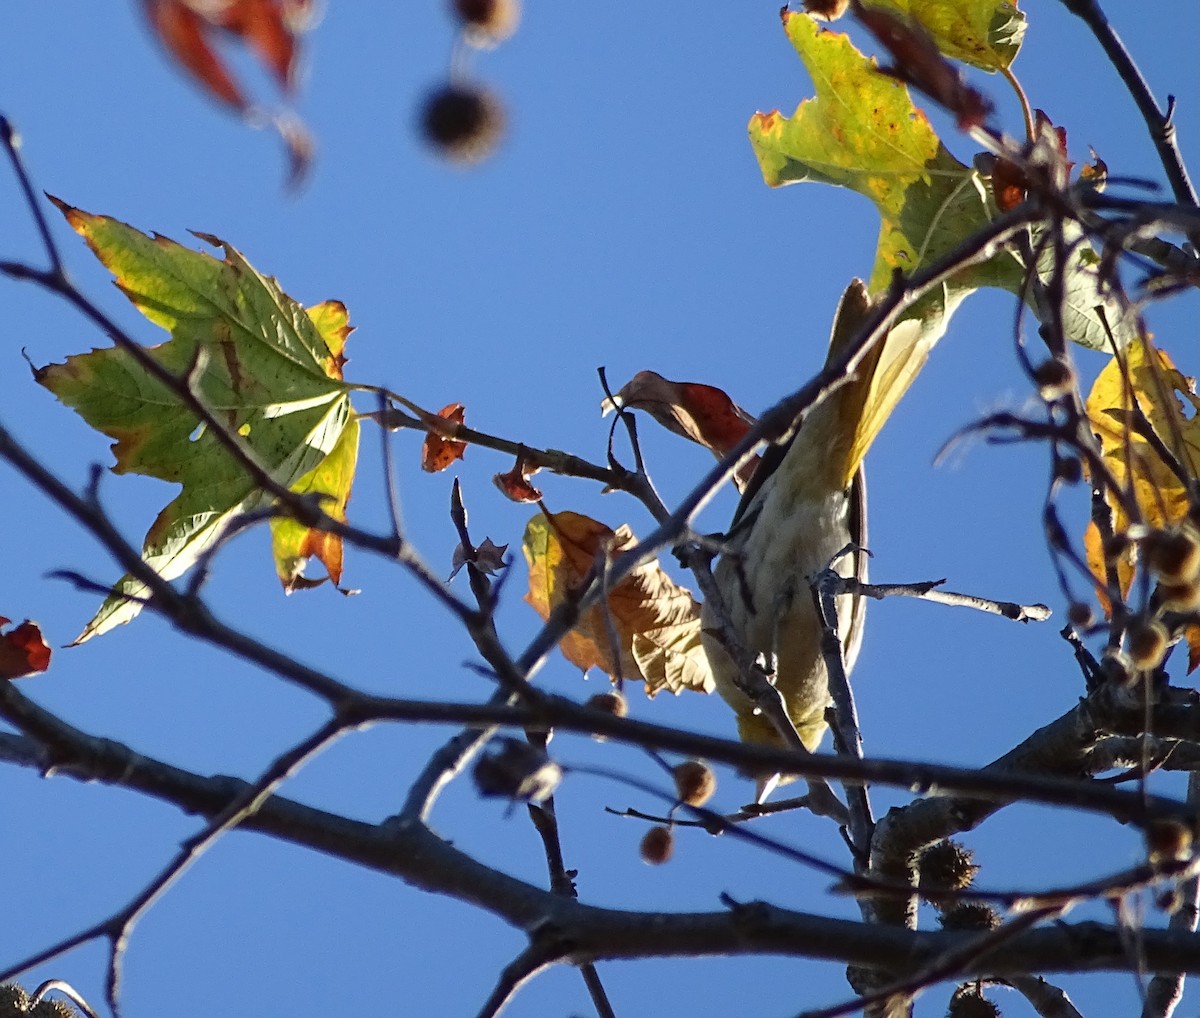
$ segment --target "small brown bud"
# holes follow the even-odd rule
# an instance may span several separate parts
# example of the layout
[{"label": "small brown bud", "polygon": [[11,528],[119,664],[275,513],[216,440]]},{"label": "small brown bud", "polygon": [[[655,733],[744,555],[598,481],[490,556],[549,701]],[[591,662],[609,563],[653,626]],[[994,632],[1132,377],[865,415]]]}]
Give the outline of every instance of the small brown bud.
[{"label": "small brown bud", "polygon": [[642,838],[640,846],[640,853],[643,861],[651,865],[660,865],[669,861],[673,854],[674,842],[674,834],[670,828],[662,826],[656,826],[649,829]]},{"label": "small brown bud", "polygon": [[1048,402],[1058,399],[1070,392],[1075,384],[1074,374],[1069,365],[1059,359],[1050,359],[1035,368],[1033,372],[1033,379],[1042,398]]},{"label": "small brown bud", "polygon": [[426,141],[448,159],[462,163],[479,162],[491,154],[503,134],[505,118],[503,108],[494,95],[478,86],[455,84],[440,87],[428,95],[422,108],[420,118],[421,131]]},{"label": "small brown bud", "polygon": [[1161,664],[1168,645],[1168,635],[1165,627],[1157,620],[1138,619],[1131,624],[1126,633],[1126,648],[1133,665],[1140,670],[1152,669]]},{"label": "small brown bud", "polygon": [[673,771],[677,795],[680,802],[693,807],[702,807],[711,799],[716,789],[716,778],[714,772],[704,763],[694,760],[690,760],[677,765]]}]

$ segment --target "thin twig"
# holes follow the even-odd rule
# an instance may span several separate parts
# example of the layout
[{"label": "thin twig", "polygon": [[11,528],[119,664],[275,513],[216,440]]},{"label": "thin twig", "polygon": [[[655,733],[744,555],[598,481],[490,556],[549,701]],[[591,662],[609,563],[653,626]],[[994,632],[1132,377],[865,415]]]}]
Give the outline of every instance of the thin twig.
[{"label": "thin twig", "polygon": [[1084,21],[1103,48],[1141,113],[1177,201],[1182,204],[1197,206],[1197,196],[1178,147],[1175,128],[1171,116],[1171,106],[1164,114],[1140,70],[1096,0],[1061,0],[1066,9]]}]

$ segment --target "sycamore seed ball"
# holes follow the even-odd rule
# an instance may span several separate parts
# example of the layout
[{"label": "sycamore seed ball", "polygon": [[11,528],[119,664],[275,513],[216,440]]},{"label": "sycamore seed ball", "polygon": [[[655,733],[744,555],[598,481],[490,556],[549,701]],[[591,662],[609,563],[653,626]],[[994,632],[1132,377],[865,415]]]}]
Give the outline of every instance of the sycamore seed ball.
[{"label": "sycamore seed ball", "polygon": [[1092,606],[1084,602],[1073,602],[1068,606],[1067,617],[1071,625],[1077,628],[1085,629],[1091,626],[1095,620],[1095,616]]},{"label": "sycamore seed ball", "polygon": [[480,162],[494,151],[503,134],[505,121],[503,107],[493,94],[479,86],[464,84],[450,84],[438,88],[427,96],[420,113],[420,126],[423,137],[438,152],[452,161],[465,164]]},{"label": "sycamore seed ball", "polygon": [[618,718],[625,718],[628,713],[628,702],[622,693],[613,690],[608,692],[593,695],[586,702],[586,706]]},{"label": "sycamore seed ball", "polygon": [[1200,583],[1196,582],[1176,584],[1160,583],[1157,589],[1163,608],[1169,610],[1183,613],[1195,611],[1200,608]]},{"label": "sycamore seed ball", "polygon": [[667,862],[672,857],[674,844],[674,835],[670,828],[662,826],[657,826],[649,829],[643,837],[640,846],[640,853],[644,862],[651,865],[660,865]]},{"label": "sycamore seed ball", "polygon": [[1169,584],[1181,584],[1195,581],[1200,574],[1200,539],[1193,527],[1186,526],[1181,528],[1156,531],[1147,536],[1143,544],[1143,550],[1150,568],[1162,582]]},{"label": "sycamore seed ball", "polygon": [[943,928],[949,930],[991,930],[1000,925],[1000,917],[990,905],[982,902],[961,902],[942,912],[939,917]]},{"label": "sycamore seed ball", "polygon": [[451,0],[452,10],[463,26],[466,40],[471,45],[482,48],[489,48],[510,37],[515,31],[520,19],[520,9],[519,0]]},{"label": "sycamore seed ball", "polygon": [[1048,402],[1058,399],[1070,392],[1074,385],[1074,376],[1070,366],[1058,359],[1050,359],[1035,368],[1033,372],[1034,381],[1042,398]]},{"label": "sycamore seed ball", "polygon": [[947,1014],[949,1018],[999,1018],[1001,1013],[999,1008],[995,1003],[972,988],[958,992],[951,998]]},{"label": "sycamore seed ball", "polygon": [[1165,627],[1158,620],[1139,620],[1130,625],[1126,635],[1127,651],[1134,666],[1142,670],[1156,668],[1162,661],[1168,645],[1168,635]]},{"label": "sycamore seed ball", "polygon": [[680,802],[693,807],[702,807],[711,799],[716,789],[716,778],[714,773],[706,764],[692,759],[678,765],[673,770],[677,796]]},{"label": "sycamore seed ball", "polygon": [[1193,841],[1192,831],[1184,824],[1176,820],[1158,820],[1150,822],[1145,831],[1145,838],[1150,861],[1156,863],[1185,860],[1191,855]]}]

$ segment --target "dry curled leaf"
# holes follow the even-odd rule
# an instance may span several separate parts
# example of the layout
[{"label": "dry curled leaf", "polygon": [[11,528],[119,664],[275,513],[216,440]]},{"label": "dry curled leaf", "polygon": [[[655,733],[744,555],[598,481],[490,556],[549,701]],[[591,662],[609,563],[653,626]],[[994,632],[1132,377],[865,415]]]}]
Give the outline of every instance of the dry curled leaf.
[{"label": "dry curled leaf", "polygon": [[[606,397],[600,405],[604,414],[619,408],[643,410],[669,431],[702,445],[720,459],[736,446],[755,422],[755,418],[739,406],[722,389],[702,383],[672,381],[652,371],[640,371],[610,399]],[[734,480],[741,490],[759,462],[755,457],[742,466]]]},{"label": "dry curled leaf", "polygon": [[[48,668],[52,652],[36,623],[27,620],[5,633],[0,633],[0,679],[15,679],[43,672]],[[0,629],[9,624],[10,619],[0,616]]]},{"label": "dry curled leaf", "polygon": [[[610,589],[606,605],[594,606],[583,613],[576,626],[559,643],[565,656],[583,670],[598,666],[614,678],[644,681],[648,696],[665,689],[677,693],[685,689],[712,692],[712,677],[700,638],[699,606],[688,590],[675,584],[655,560],[639,566]],[[625,525],[615,531],[589,517],[570,512],[535,515],[526,528],[523,545],[530,572],[530,588],[526,599],[545,620],[556,607],[576,596],[597,562],[631,547],[636,539]]]},{"label": "dry curled leaf", "polygon": [[504,559],[509,545],[497,545],[489,538],[485,538],[484,542],[476,548],[473,555],[468,554],[461,543],[456,546],[452,558],[452,570],[448,577],[448,581],[453,579],[462,568],[469,562],[486,575],[495,575],[508,564]]},{"label": "dry curled leaf", "polygon": [[540,467],[529,463],[524,456],[518,455],[512,469],[504,473],[498,473],[493,476],[493,481],[497,487],[506,497],[515,502],[524,503],[541,501],[543,492],[528,481],[529,477],[540,471]]},{"label": "dry curled leaf", "polygon": [[445,406],[436,417],[431,416],[424,422],[429,429],[422,447],[422,469],[432,473],[439,472],[448,468],[455,462],[464,456],[467,443],[437,433],[439,419],[461,425],[465,419],[465,407],[457,402]]}]

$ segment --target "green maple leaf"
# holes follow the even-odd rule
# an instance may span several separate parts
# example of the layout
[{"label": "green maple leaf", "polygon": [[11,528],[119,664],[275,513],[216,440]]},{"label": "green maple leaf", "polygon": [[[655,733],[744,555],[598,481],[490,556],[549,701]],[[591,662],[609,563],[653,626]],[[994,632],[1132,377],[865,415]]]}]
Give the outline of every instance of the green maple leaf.
[{"label": "green maple leaf", "polygon": [[[345,306],[331,301],[306,309],[286,295],[274,279],[260,275],[233,247],[207,235],[196,235],[224,251],[224,259],[188,249],[162,236],[150,237],[115,219],[88,214],[56,200],[65,217],[114,276],[118,287],[146,317],[172,334],[170,340],[145,352],[180,379],[195,367],[190,385],[214,418],[243,439],[247,449],[276,482],[296,492],[323,495],[322,508],[341,519],[351,490],[358,444],[358,426],[341,371],[344,343],[350,331]],[[77,355],[36,370],[34,377],[93,426],[114,439],[115,473],[138,473],[183,485],[180,494],[157,516],[144,541],[143,560],[166,580],[180,576],[219,540],[236,517],[272,502],[243,465],[175,392],[148,373],[127,349],[114,347]],[[287,590],[312,583],[301,578],[304,560],[316,555],[336,584],[341,579],[341,540],[288,519],[276,519],[272,528],[276,568]],[[76,641],[80,642],[133,619],[150,590],[129,574],[121,580]]]},{"label": "green maple leaf", "polygon": [[[881,225],[869,287],[872,294],[885,292],[896,270],[908,276],[953,250],[997,215],[988,178],[957,160],[943,145],[923,111],[914,105],[905,86],[878,71],[876,61],[861,54],[845,35],[821,29],[812,18],[797,12],[784,12],[785,31],[813,78],[816,96],[801,103],[790,119],[777,111],[752,116],[748,133],[766,183],[773,187],[802,182],[817,182],[850,188],[872,200],[881,216]],[[1120,346],[1137,333],[1133,317],[1107,293],[1097,274],[1095,254],[1084,244],[1075,245],[1064,275],[1064,331],[1069,339],[1091,348],[1107,348],[1106,331],[1096,309],[1101,306]],[[927,348],[940,338],[959,303],[979,286],[991,286],[1029,297],[1024,264],[1012,249],[1003,249],[983,263],[964,269],[904,313],[904,318],[918,321]],[[882,0],[874,5],[928,14],[937,6],[978,20],[1000,16],[1009,5],[956,0],[938,5],[912,0]],[[1043,245],[1038,258],[1038,275],[1047,281],[1054,272],[1052,252]],[[1045,231],[1035,228],[1030,241],[1036,250]],[[949,46],[947,28],[938,44]],[[1079,242],[1078,231],[1068,239]]]},{"label": "green maple leaf", "polygon": [[1025,16],[1011,0],[867,0],[867,6],[885,10],[911,18],[921,24],[944,55],[990,72],[1008,69],[1019,51],[1026,27]]}]

